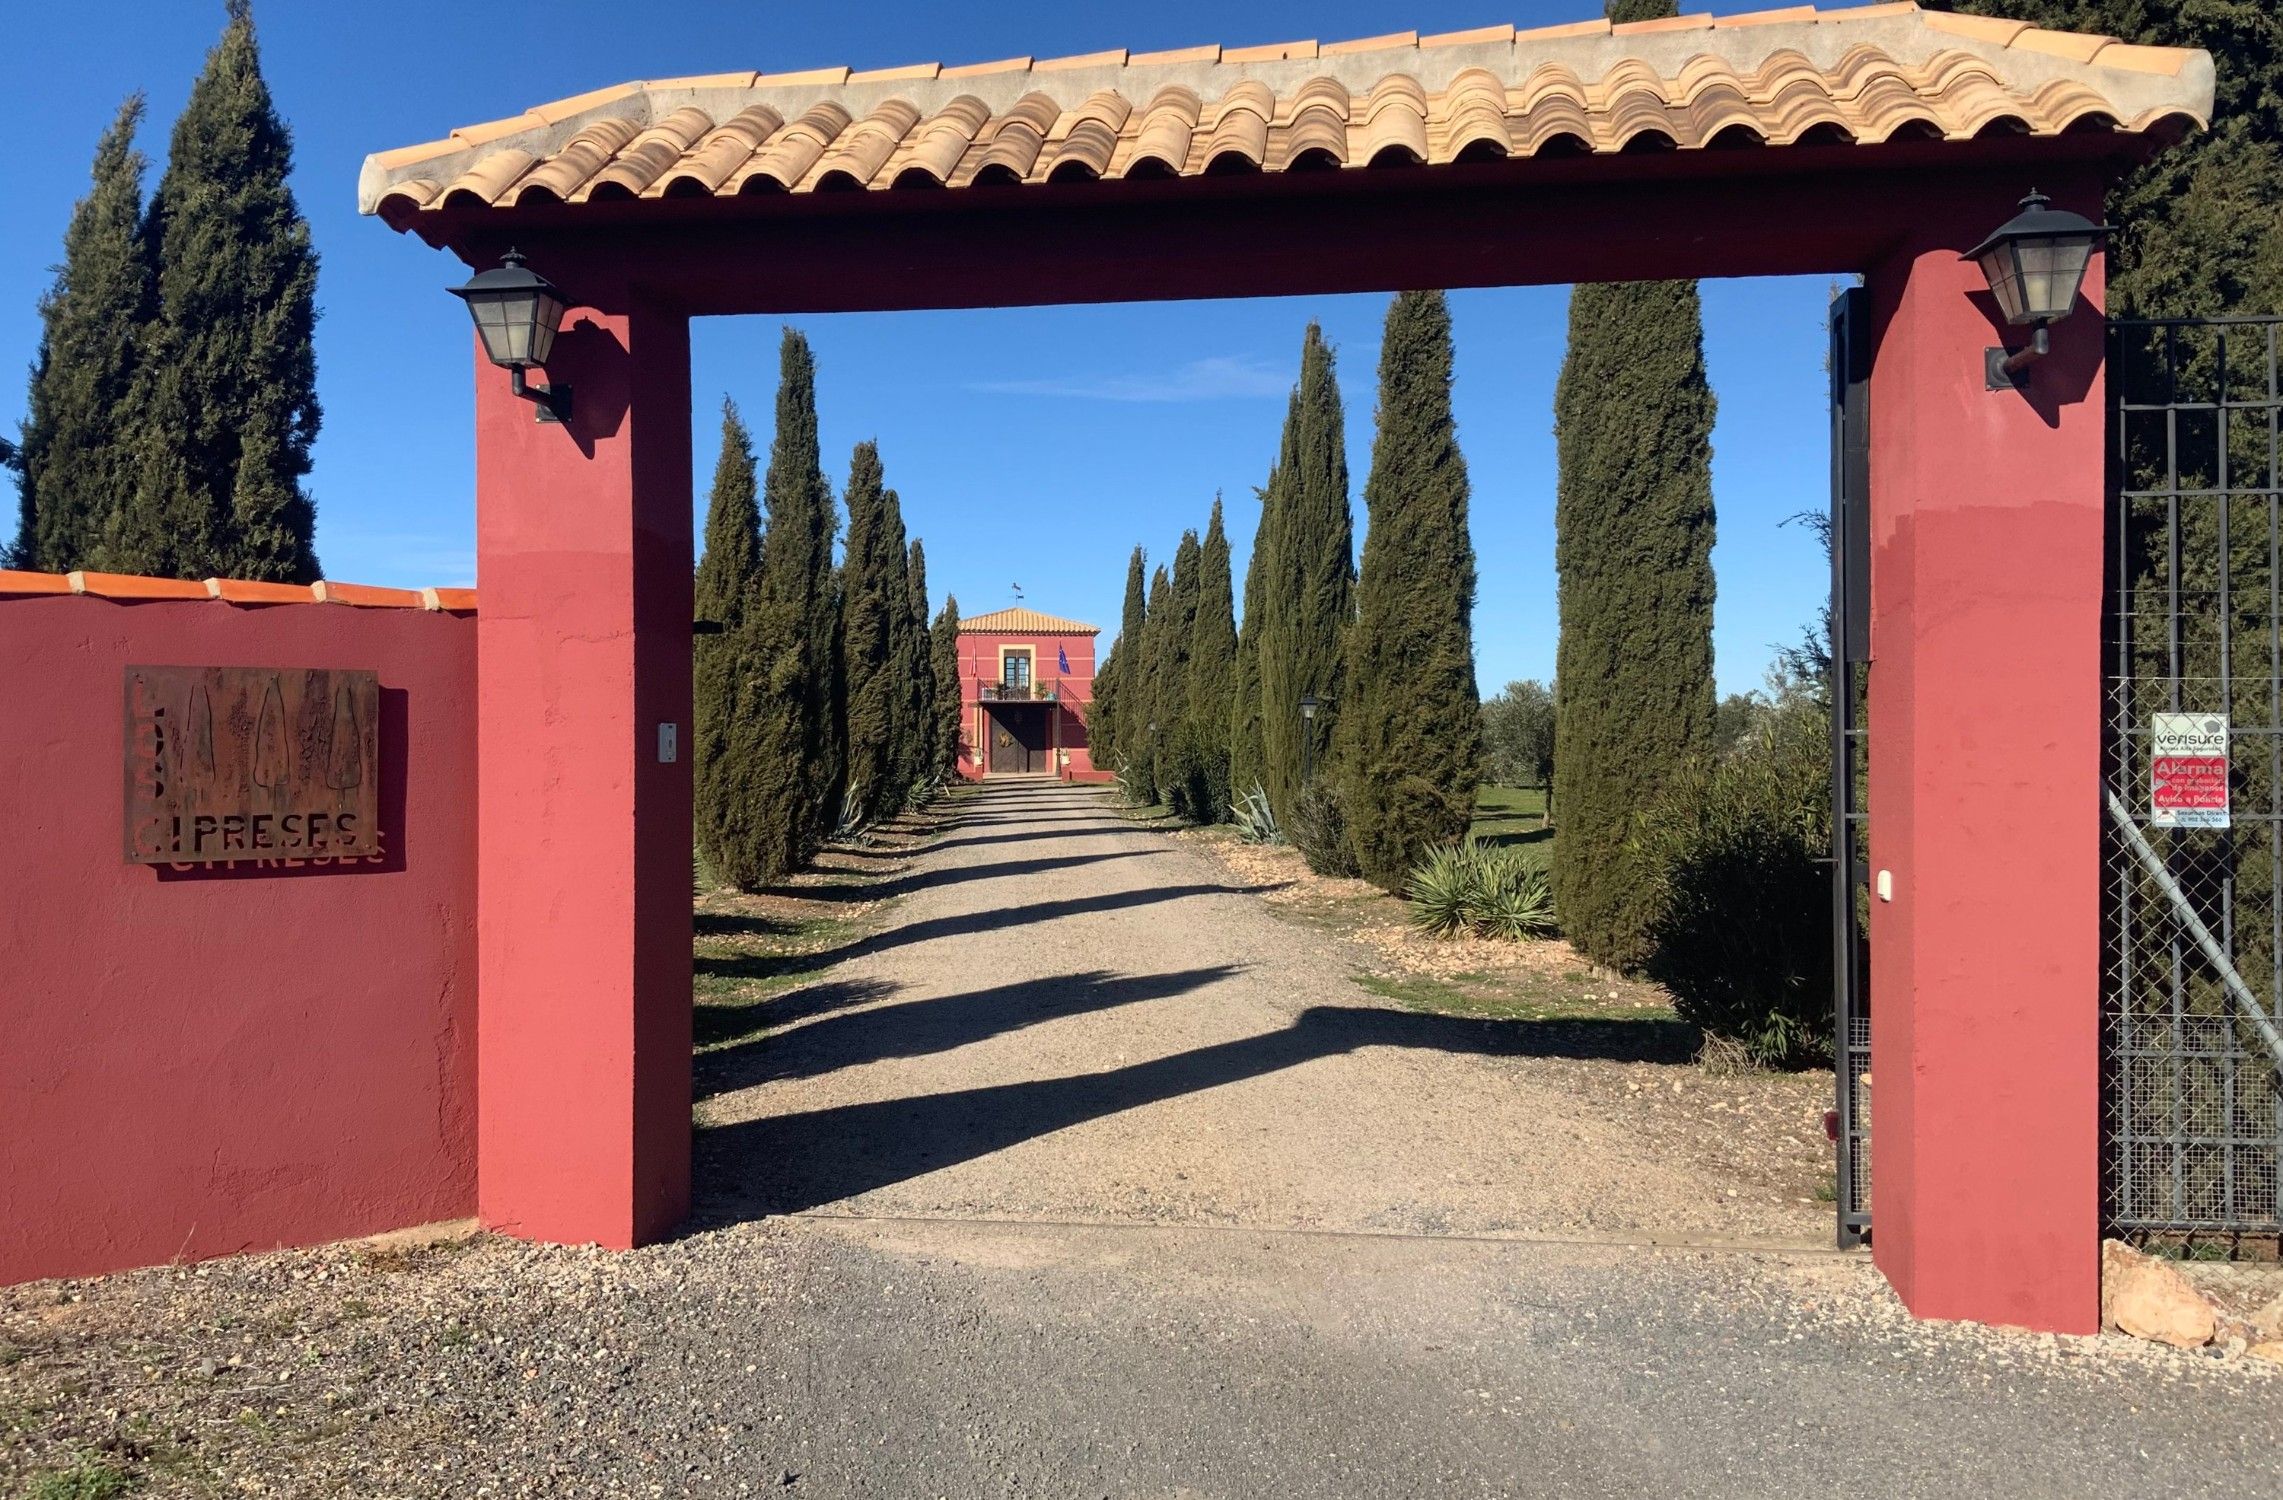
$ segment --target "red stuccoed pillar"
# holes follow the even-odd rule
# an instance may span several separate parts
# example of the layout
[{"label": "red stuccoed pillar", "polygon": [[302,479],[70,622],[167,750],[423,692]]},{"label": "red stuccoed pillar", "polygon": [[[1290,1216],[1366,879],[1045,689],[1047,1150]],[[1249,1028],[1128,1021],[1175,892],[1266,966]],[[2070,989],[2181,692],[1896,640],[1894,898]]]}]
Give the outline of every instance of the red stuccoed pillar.
[{"label": "red stuccoed pillar", "polygon": [[[627,1247],[660,1236],[688,1212],[690,1152],[690,767],[692,554],[688,320],[627,294],[610,314],[578,309],[567,316],[543,379],[572,386],[574,407],[566,425],[537,424],[532,405],[511,395],[509,374],[477,357],[478,653],[478,1205],[486,1225],[528,1238]],[[675,725],[675,760],[661,761],[659,725]]]},{"label": "red stuccoed pillar", "polygon": [[[1876,1261],[1914,1314],[2082,1333],[2099,1325],[2100,865],[2104,448],[2102,289],[2097,261],[2078,313],[2053,329],[2053,353],[2032,369],[2027,392],[1984,390],[1984,347],[2024,342],[2022,331],[1998,329],[1981,274],[1957,256],[2013,212],[2017,185],[1957,193],[1961,222],[1932,228],[1869,274],[1879,335],[1871,384],[1872,665],[1869,678],[1870,863],[1891,882],[1891,899],[1871,899],[1873,1246]],[[2098,217],[2101,197],[2092,187],[2055,194],[2057,204]]]}]

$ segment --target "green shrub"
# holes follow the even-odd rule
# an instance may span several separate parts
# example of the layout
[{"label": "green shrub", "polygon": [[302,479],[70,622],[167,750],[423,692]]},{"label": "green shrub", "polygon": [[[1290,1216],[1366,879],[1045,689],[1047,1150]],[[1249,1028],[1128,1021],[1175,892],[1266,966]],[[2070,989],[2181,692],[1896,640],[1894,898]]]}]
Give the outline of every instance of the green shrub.
[{"label": "green shrub", "polygon": [[1356,878],[1361,872],[1350,839],[1344,792],[1335,775],[1319,774],[1304,787],[1292,806],[1287,833],[1290,841],[1300,851],[1311,871],[1323,876]]},{"label": "green shrub", "polygon": [[1236,800],[1232,810],[1232,818],[1240,843],[1257,845],[1283,843],[1284,839],[1263,786],[1257,780],[1248,792]]},{"label": "green shrub", "polygon": [[129,1493],[134,1487],[133,1476],[106,1459],[88,1457],[80,1460],[67,1469],[53,1471],[38,1477],[29,1493],[30,1500],[108,1500]]},{"label": "green shrub", "polygon": [[1639,868],[1655,885],[1650,973],[1674,993],[1678,1014],[1711,1036],[1734,1040],[1762,1065],[1806,1066],[1830,1061],[1832,970],[1828,713],[1811,694],[1796,690],[1777,702],[1729,755],[1690,767],[1641,818],[1632,841]]},{"label": "green shrub", "polygon": [[1414,926],[1435,936],[1451,936],[1466,932],[1510,941],[1550,935],[1556,928],[1549,885],[1543,872],[1531,867],[1518,849],[1478,844],[1471,840],[1435,850],[1413,870],[1406,887]]}]

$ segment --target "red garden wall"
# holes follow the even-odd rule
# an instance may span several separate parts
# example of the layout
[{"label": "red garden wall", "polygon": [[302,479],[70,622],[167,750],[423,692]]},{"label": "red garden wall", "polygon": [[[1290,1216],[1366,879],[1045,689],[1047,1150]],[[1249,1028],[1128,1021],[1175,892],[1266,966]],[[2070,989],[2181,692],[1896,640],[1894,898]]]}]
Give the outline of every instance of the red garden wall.
[{"label": "red garden wall", "polygon": [[[475,1212],[475,632],[471,596],[319,585],[313,589],[84,577],[85,595],[50,575],[0,574],[0,1024],[0,1283],[338,1239]],[[140,866],[122,861],[122,670],[130,664],[374,669],[380,682],[382,856],[358,862],[192,867]]]}]

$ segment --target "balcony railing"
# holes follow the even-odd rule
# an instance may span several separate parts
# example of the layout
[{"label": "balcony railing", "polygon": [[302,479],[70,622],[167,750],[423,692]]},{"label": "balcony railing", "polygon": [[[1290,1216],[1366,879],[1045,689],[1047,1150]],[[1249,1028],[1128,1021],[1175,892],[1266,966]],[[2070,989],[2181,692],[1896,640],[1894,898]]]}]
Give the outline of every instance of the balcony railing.
[{"label": "balcony railing", "polygon": [[1014,684],[999,682],[984,682],[980,685],[979,700],[986,702],[1050,702],[1059,700],[1059,684]]}]

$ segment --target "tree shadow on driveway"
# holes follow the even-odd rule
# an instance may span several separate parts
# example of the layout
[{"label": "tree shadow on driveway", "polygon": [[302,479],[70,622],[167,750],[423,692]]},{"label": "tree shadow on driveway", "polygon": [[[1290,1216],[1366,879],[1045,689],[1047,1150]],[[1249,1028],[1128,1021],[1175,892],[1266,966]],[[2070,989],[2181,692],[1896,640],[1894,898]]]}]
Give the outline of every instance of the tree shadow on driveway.
[{"label": "tree shadow on driveway", "polygon": [[1146,887],[1049,902],[1035,902],[942,916],[905,924],[828,949],[786,954],[698,956],[693,963],[696,975],[736,979],[772,979],[797,971],[821,971],[859,956],[941,938],[1022,928],[1068,916],[1127,909],[1197,896],[1254,894],[1283,888],[1284,883],[1244,886],[1217,883]]},{"label": "tree shadow on driveway", "polygon": [[[1100,970],[1053,976],[957,994],[860,1009],[835,1001],[821,1019],[700,1057],[696,1092],[702,1098],[768,1082],[811,1077],[875,1061],[939,1053],[1054,1020],[1192,992],[1240,971],[1224,965],[1160,974],[1119,976]],[[793,1025],[790,1013],[768,1015],[763,1023],[772,1027]],[[783,998],[797,1009],[806,991]]]},{"label": "tree shadow on driveway", "polygon": [[[693,1223],[715,1224],[812,1209],[987,1155],[1081,1123],[1364,1048],[1415,1048],[1488,1056],[1607,1056],[1614,1043],[1602,1027],[1465,1018],[1354,1006],[1309,1006],[1279,1030],[1100,1072],[853,1104],[700,1129],[695,1154],[700,1203]],[[1131,981],[1097,980],[1089,993],[1101,1004],[1103,991]],[[1022,1004],[1002,996],[1001,1010]]]},{"label": "tree shadow on driveway", "polygon": [[907,894],[918,889],[941,887],[976,880],[1020,877],[1119,860],[1149,857],[1166,852],[1161,849],[1147,848],[1022,859],[1002,859],[974,864],[918,869],[865,883],[772,888],[768,893],[813,902],[872,902]]}]

